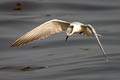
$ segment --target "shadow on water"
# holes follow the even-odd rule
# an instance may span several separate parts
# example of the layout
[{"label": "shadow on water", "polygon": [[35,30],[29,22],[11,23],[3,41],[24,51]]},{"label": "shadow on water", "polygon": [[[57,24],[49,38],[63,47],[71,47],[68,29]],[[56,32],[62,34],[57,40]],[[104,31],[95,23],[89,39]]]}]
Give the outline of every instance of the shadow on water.
[{"label": "shadow on water", "polygon": [[67,68],[69,69],[66,68],[65,70],[61,71],[63,73],[55,74],[51,74],[47,76],[42,76],[43,78],[45,77],[49,77],[49,76],[54,78],[55,77],[60,77],[64,75],[67,75],[65,76],[70,75],[68,76],[73,75],[80,75],[80,74],[82,75],[87,74],[91,74],[89,73],[94,74],[97,72],[102,72],[113,71],[115,72],[119,70],[119,67],[116,66],[119,64],[119,58],[116,59],[115,57],[119,57],[120,55],[119,53],[112,53],[108,55],[113,57],[114,57],[114,58],[107,62],[103,59],[100,58],[104,56],[99,56],[87,57],[83,60],[81,60],[81,59],[77,61],[73,61],[65,63],[61,63],[53,64],[53,63],[46,66],[30,65],[32,66],[10,66],[0,67],[0,71],[8,71],[12,72],[16,71],[14,72],[18,71],[16,72],[20,71],[18,72],[24,71],[28,71],[39,70],[43,69],[54,68],[66,66],[79,65],[79,68],[69,68],[71,69]]},{"label": "shadow on water", "polygon": [[31,71],[36,70],[47,69],[49,67],[47,66],[42,66],[38,67],[26,66],[22,67],[24,66],[8,66],[6,67],[0,67],[0,71],[13,71],[11,72],[16,71],[20,71],[18,72],[23,71],[21,72],[26,71]]}]

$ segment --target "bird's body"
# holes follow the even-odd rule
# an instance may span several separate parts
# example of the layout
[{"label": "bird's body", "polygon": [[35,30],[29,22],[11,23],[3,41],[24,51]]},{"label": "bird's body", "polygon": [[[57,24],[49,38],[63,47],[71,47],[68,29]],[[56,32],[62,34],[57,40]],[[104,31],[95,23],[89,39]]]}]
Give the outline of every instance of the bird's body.
[{"label": "bird's body", "polygon": [[83,24],[78,22],[75,22],[71,23],[71,26],[75,27],[73,29],[74,34],[75,33],[80,33],[82,31],[82,27],[81,26],[79,26]]},{"label": "bird's body", "polygon": [[106,56],[103,48],[100,42],[98,36],[100,35],[98,34],[97,34],[94,28],[89,24],[85,24],[78,22],[73,22],[71,23],[66,21],[55,19],[48,21],[35,28],[22,36],[14,42],[11,46],[11,47],[20,46],[28,43],[34,40],[35,40],[47,37],[52,34],[64,31],[66,31],[67,36],[66,37],[66,42],[68,38],[68,37],[72,36],[74,34],[82,34],[88,36],[94,36],[96,37],[100,47],[102,50],[104,55]]}]

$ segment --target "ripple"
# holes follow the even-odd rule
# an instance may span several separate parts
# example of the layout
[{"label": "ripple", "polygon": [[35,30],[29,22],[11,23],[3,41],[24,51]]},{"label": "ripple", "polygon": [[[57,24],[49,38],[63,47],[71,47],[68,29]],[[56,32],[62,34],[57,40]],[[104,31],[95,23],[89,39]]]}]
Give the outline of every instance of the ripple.
[{"label": "ripple", "polygon": [[[81,10],[86,11],[99,11],[103,10],[101,11],[106,10],[119,10],[120,7],[118,6],[113,6],[99,5],[85,4],[81,3],[83,4],[68,3],[54,3],[56,2],[52,3],[45,3],[41,2],[29,1],[21,1],[22,4],[23,3],[21,6],[21,9],[26,12],[27,11],[34,11],[38,10],[41,11],[48,10],[52,10],[56,9],[57,11],[57,9],[62,10],[69,10],[67,11],[71,10],[75,11],[73,10],[77,11],[75,10],[79,10],[83,11]],[[12,1],[8,2],[1,3],[0,7],[0,11],[11,11],[15,9],[16,7],[17,9],[16,5],[17,3],[21,3],[19,2],[15,1],[12,2]]]}]

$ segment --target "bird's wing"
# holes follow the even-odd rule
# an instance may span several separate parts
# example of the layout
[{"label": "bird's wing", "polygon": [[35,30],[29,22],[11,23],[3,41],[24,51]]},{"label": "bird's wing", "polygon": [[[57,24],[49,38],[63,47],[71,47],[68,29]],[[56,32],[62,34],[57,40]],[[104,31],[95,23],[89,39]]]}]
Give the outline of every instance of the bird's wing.
[{"label": "bird's wing", "polygon": [[[89,24],[84,25],[80,26],[82,27],[82,34],[86,36],[94,36],[93,30],[91,29]],[[103,35],[97,34],[98,36],[102,36]],[[94,28],[94,30],[95,30],[95,29]]]},{"label": "bird's wing", "polygon": [[104,56],[105,56],[106,60],[108,60],[107,57],[107,56],[103,48],[98,36],[102,36],[98,34],[97,34],[95,29],[90,25],[89,24],[86,26],[84,26],[82,27],[86,29],[83,31],[86,31],[82,33],[88,36],[95,36],[95,37],[97,40],[99,46],[102,51]]},{"label": "bird's wing", "polygon": [[48,37],[48,36],[57,32],[61,32],[65,30],[69,27],[70,23],[66,21],[59,20],[55,19],[48,21],[44,23],[30,31],[25,34],[15,41],[11,46],[11,47],[24,45],[25,44],[31,42],[31,41],[43,38]]},{"label": "bird's wing", "polygon": [[82,28],[82,34],[86,36],[93,36],[93,32],[92,31],[89,27],[88,25],[83,25],[81,26]]}]

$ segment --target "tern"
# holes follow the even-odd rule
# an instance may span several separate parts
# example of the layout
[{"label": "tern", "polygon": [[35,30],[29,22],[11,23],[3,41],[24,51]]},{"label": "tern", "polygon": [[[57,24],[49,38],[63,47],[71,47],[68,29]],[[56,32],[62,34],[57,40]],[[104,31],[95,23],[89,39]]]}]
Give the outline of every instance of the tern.
[{"label": "tern", "polygon": [[45,22],[32,30],[28,32],[16,40],[11,46],[11,47],[20,46],[21,46],[28,43],[33,41],[34,40],[41,39],[47,37],[52,34],[54,34],[60,32],[66,31],[66,38],[65,40],[67,41],[69,37],[73,35],[74,34],[80,34],[88,36],[92,36],[96,38],[99,46],[102,51],[102,52],[106,59],[107,59],[107,56],[105,52],[99,39],[99,36],[102,36],[99,34],[97,34],[95,29],[89,24],[85,24],[78,22],[73,22],[71,23],[67,21],[57,19],[54,19],[50,20],[46,22]]}]

